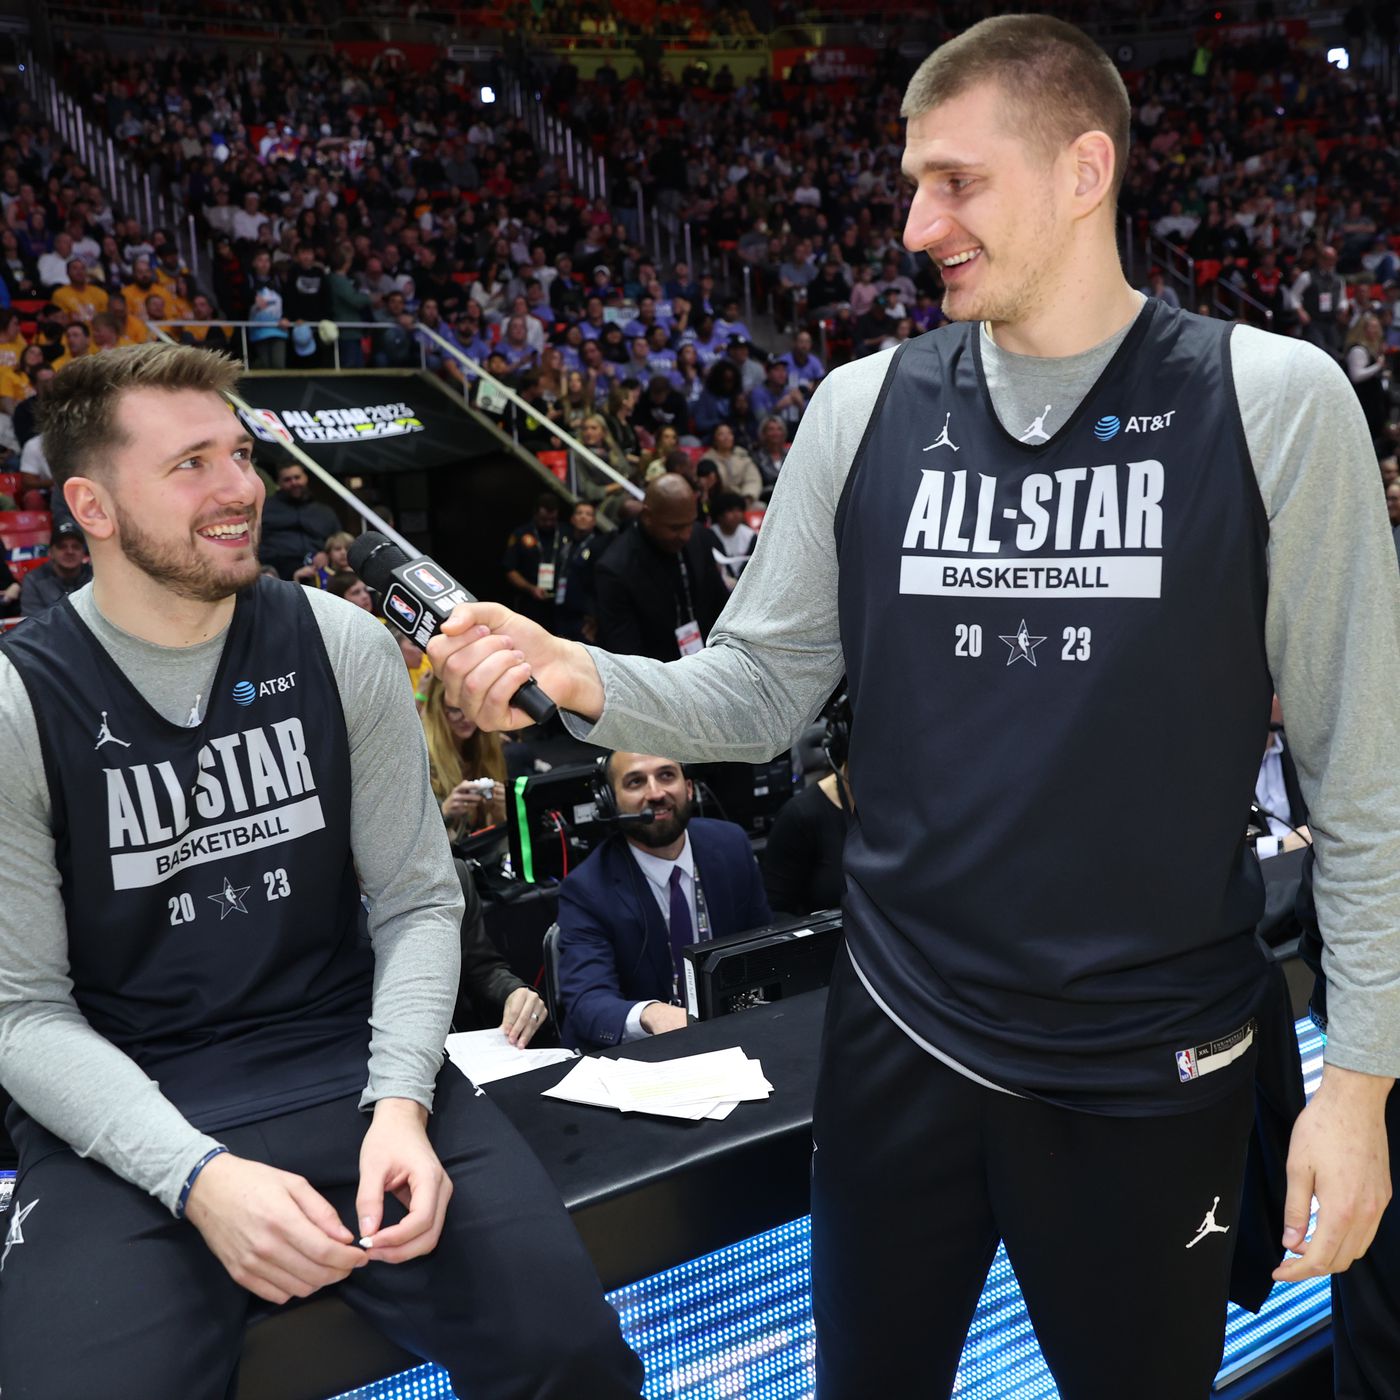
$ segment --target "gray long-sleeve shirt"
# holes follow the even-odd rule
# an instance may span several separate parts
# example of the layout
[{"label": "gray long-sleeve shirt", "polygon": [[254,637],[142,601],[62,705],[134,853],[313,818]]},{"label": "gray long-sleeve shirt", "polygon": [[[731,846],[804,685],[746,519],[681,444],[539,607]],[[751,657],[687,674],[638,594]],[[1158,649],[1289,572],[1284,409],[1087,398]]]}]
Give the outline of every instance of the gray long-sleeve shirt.
[{"label": "gray long-sleeve shirt", "polygon": [[[1232,338],[1234,381],[1247,443],[1270,526],[1266,648],[1309,812],[1316,853],[1315,889],[1329,990],[1328,1062],[1389,1078],[1400,1075],[1400,718],[1400,593],[1371,444],[1355,395],[1337,363],[1311,345],[1240,326]],[[596,744],[690,760],[762,761],[792,744],[817,713],[845,670],[837,614],[837,562],[833,526],[838,500],[889,365],[891,350],[836,368],[817,390],[793,442],[753,557],[703,652],[668,664],[591,650],[603,684],[606,708],[596,725],[567,716],[572,732]],[[1022,356],[1000,350],[983,327],[982,346],[989,391],[1002,426],[1017,437],[1044,415],[1040,430],[1053,436],[1097,380],[1129,328],[1084,353],[1056,360]]]},{"label": "gray long-sleeve shirt", "polygon": [[[375,964],[367,1083],[362,1108],[386,1097],[408,1097],[430,1108],[457,987],[463,900],[436,800],[429,785],[424,738],[398,649],[384,627],[362,610],[328,594],[306,590],[336,679],[347,728],[352,782],[351,839],[356,866],[370,904],[369,925]],[[33,1118],[83,1154],[94,1158],[173,1208],[189,1170],[216,1142],[192,1126],[129,1057],[93,1030],[75,1004],[68,975],[66,925],[50,825],[51,807],[35,718],[25,686],[9,660],[0,658],[0,924],[0,1083]],[[148,702],[169,721],[183,726],[208,697],[227,634],[188,648],[167,648],[137,639],[112,625],[98,611],[89,587],[71,598],[81,619]]]}]

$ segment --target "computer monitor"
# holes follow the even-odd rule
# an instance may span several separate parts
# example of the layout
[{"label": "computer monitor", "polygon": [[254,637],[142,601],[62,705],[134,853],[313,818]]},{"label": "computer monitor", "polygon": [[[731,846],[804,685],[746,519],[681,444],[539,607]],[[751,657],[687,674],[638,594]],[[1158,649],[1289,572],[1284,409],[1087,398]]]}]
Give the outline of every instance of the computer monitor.
[{"label": "computer monitor", "polygon": [[587,763],[556,767],[547,773],[527,775],[512,780],[507,786],[506,816],[511,864],[516,877],[530,884],[561,880],[616,828],[599,822],[594,788],[595,764]]},{"label": "computer monitor", "polygon": [[691,945],[684,949],[686,1007],[691,1016],[704,1020],[827,986],[842,939],[842,916],[840,910],[827,910],[731,936]]}]

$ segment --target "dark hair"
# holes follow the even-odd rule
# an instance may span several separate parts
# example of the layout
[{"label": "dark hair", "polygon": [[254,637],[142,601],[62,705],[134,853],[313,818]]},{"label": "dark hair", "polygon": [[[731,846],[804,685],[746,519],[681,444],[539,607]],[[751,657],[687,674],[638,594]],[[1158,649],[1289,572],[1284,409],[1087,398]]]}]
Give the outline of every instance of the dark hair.
[{"label": "dark hair", "polygon": [[712,513],[717,516],[733,509],[743,510],[746,502],[742,496],[734,492],[727,491],[719,494],[711,504]]}]

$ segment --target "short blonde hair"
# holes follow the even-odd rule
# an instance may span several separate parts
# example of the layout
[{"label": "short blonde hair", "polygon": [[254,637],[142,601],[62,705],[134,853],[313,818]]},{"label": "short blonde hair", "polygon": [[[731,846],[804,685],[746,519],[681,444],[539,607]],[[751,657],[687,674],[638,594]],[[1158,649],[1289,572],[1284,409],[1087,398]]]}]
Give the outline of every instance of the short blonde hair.
[{"label": "short blonde hair", "polygon": [[1048,159],[1087,131],[1101,130],[1111,138],[1116,153],[1112,195],[1115,201],[1127,171],[1132,106],[1123,80],[1105,50],[1072,24],[1042,14],[1013,14],[984,19],[934,51],[918,68],[909,82],[900,112],[906,119],[918,117],[983,83],[995,82],[1007,104],[1006,125],[1021,134]]},{"label": "short blonde hair", "polygon": [[226,396],[234,390],[242,371],[236,360],[196,347],[153,342],[117,348],[73,360],[59,372],[39,405],[37,427],[43,437],[44,453],[58,489],[70,478],[100,471],[113,450],[125,441],[116,417],[122,395],[140,389],[205,392]]}]

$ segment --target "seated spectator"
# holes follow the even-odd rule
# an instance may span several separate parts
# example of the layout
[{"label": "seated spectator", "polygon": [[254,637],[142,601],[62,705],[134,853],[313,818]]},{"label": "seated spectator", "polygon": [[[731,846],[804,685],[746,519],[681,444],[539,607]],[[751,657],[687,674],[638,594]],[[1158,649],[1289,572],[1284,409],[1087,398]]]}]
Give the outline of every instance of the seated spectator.
[{"label": "seated spectator", "polygon": [[[507,770],[501,736],[482,731],[458,709],[448,705],[442,680],[430,673],[426,679],[421,719],[427,744],[431,785],[438,800],[450,840],[456,842],[479,828],[505,822],[505,786]],[[483,779],[492,784],[488,790]]]},{"label": "seated spectator", "polygon": [[93,349],[90,332],[86,324],[78,320],[64,329],[62,353],[52,362],[55,371],[59,371],[74,360],[92,353]]},{"label": "seated spectator", "polygon": [[151,259],[147,256],[138,256],[133,263],[132,281],[122,287],[121,292],[130,313],[136,320],[147,320],[147,300],[154,293],[159,293],[159,285],[154,273]]},{"label": "seated spectator", "polygon": [[[0,549],[0,618],[19,616],[20,604],[21,584],[15,580],[11,572],[3,549]],[[0,495],[0,509],[14,509],[14,504],[10,497]]]},{"label": "seated spectator", "polygon": [[108,295],[105,289],[90,282],[87,264],[80,258],[72,258],[68,264],[68,284],[58,287],[53,294],[53,302],[70,316],[70,320],[88,322],[107,307]]},{"label": "seated spectator", "polygon": [[0,276],[11,299],[38,297],[41,293],[40,277],[35,262],[22,247],[14,230],[7,227],[0,235]]},{"label": "seated spectator", "polygon": [[373,598],[369,589],[352,570],[347,569],[331,574],[326,585],[326,591],[334,596],[342,598],[353,605],[373,614],[375,610]]},{"label": "seated spectator", "polygon": [[671,453],[679,448],[679,432],[674,424],[665,424],[657,431],[651,452],[646,455],[648,459],[643,468],[643,480],[653,479],[668,470],[667,461]]},{"label": "seated spectator", "polygon": [[499,1026],[513,1046],[525,1048],[548,1020],[548,1011],[541,997],[513,972],[486,932],[482,905],[468,864],[459,858],[454,860],[465,903],[461,926],[461,967],[458,993],[452,1020],[453,1031],[461,1032]]},{"label": "seated spectator", "polygon": [[723,489],[728,492],[737,493],[745,503],[752,504],[762,492],[763,480],[754,459],[745,448],[736,445],[734,431],[728,423],[720,423],[714,430],[712,446],[704,453],[704,459],[713,460],[717,465]]},{"label": "seated spectator", "polygon": [[697,497],[689,482],[677,474],[665,474],[647,485],[641,514],[635,522],[622,529],[595,568],[599,646],[618,653],[649,656],[666,662],[701,649],[728,597],[712,553],[712,537],[705,528],[696,529]]},{"label": "seated spectator", "polygon": [[663,426],[673,426],[679,434],[689,431],[689,413],[685,400],[673,386],[668,377],[662,374],[652,374],[647,383],[647,390],[640,398],[632,418],[636,426],[655,436]]},{"label": "seated spectator", "polygon": [[[811,333],[801,329],[793,338],[792,348],[779,359],[788,369],[788,380],[793,385],[810,389],[815,387],[827,373],[821,361],[812,351],[813,343]],[[749,389],[752,401],[753,390]]]},{"label": "seated spectator", "polygon": [[4,308],[0,313],[0,370],[13,370],[19,367],[20,359],[29,343],[22,331],[19,314],[11,308]]},{"label": "seated spectator", "polygon": [[340,522],[331,508],[311,498],[309,477],[299,461],[285,461],[277,471],[277,490],[265,500],[263,511],[260,554],[262,561],[276,567],[281,577],[291,580],[297,569],[312,563],[328,538],[341,530]]},{"label": "seated spectator", "polygon": [[720,422],[731,422],[735,414],[735,401],[743,392],[739,368],[727,357],[715,361],[707,373],[705,390],[695,402],[692,412],[692,419],[696,433],[703,439],[709,440]]},{"label": "seated spectator", "polygon": [[693,943],[728,936],[772,921],[753,852],[742,829],[728,822],[692,817],[694,791],[680,764],[669,758],[616,752],[601,762],[600,781],[606,784],[619,813],[654,812],[653,822],[630,824],[608,838],[559,886],[559,990],[564,1044],[583,1049],[603,1048],[685,1026],[687,1018],[680,996],[684,973],[680,949]]},{"label": "seated spectator", "polygon": [[1155,267],[1150,270],[1147,284],[1140,289],[1145,297],[1154,298],[1175,309],[1180,309],[1180,299],[1175,290],[1167,285],[1164,273],[1160,268]]},{"label": "seated spectator", "polygon": [[333,575],[350,569],[348,553],[356,538],[347,531],[337,530],[326,539],[323,550],[316,553],[311,562],[297,569],[293,575],[293,581],[307,585],[325,589]]},{"label": "seated spectator", "polygon": [[752,455],[763,482],[763,490],[761,495],[765,498],[771,494],[789,450],[787,425],[776,415],[768,415],[760,421],[757,448]]},{"label": "seated spectator", "polygon": [[26,618],[39,615],[92,580],[92,567],[87,558],[85,537],[80,527],[71,519],[65,519],[54,527],[47,560],[23,576],[20,595],[20,614]]},{"label": "seated spectator", "polygon": [[67,285],[70,275],[69,271],[73,255],[73,240],[67,232],[60,232],[54,238],[52,251],[45,252],[37,260],[38,279],[41,287],[50,296],[56,288]]},{"label": "seated spectator", "polygon": [[[44,360],[38,346],[30,346],[22,358],[21,367],[30,386],[30,392],[16,402],[12,412],[13,427],[16,439],[22,451],[37,434],[36,416],[40,399],[46,394],[54,379],[54,370]],[[25,482],[25,488],[46,487],[51,478],[46,463],[43,468],[43,481]]]},{"label": "seated spectator", "polygon": [[777,416],[794,431],[805,409],[809,393],[807,386],[802,383],[789,383],[789,366],[783,359],[770,358],[764,383],[748,396],[752,415],[760,419],[769,416]]},{"label": "seated spectator", "polygon": [[714,519],[711,527],[719,543],[720,553],[732,562],[726,564],[720,569],[727,588],[732,589],[739,579],[756,544],[757,532],[745,522],[746,503],[744,497],[734,492],[724,491],[713,501]]}]

